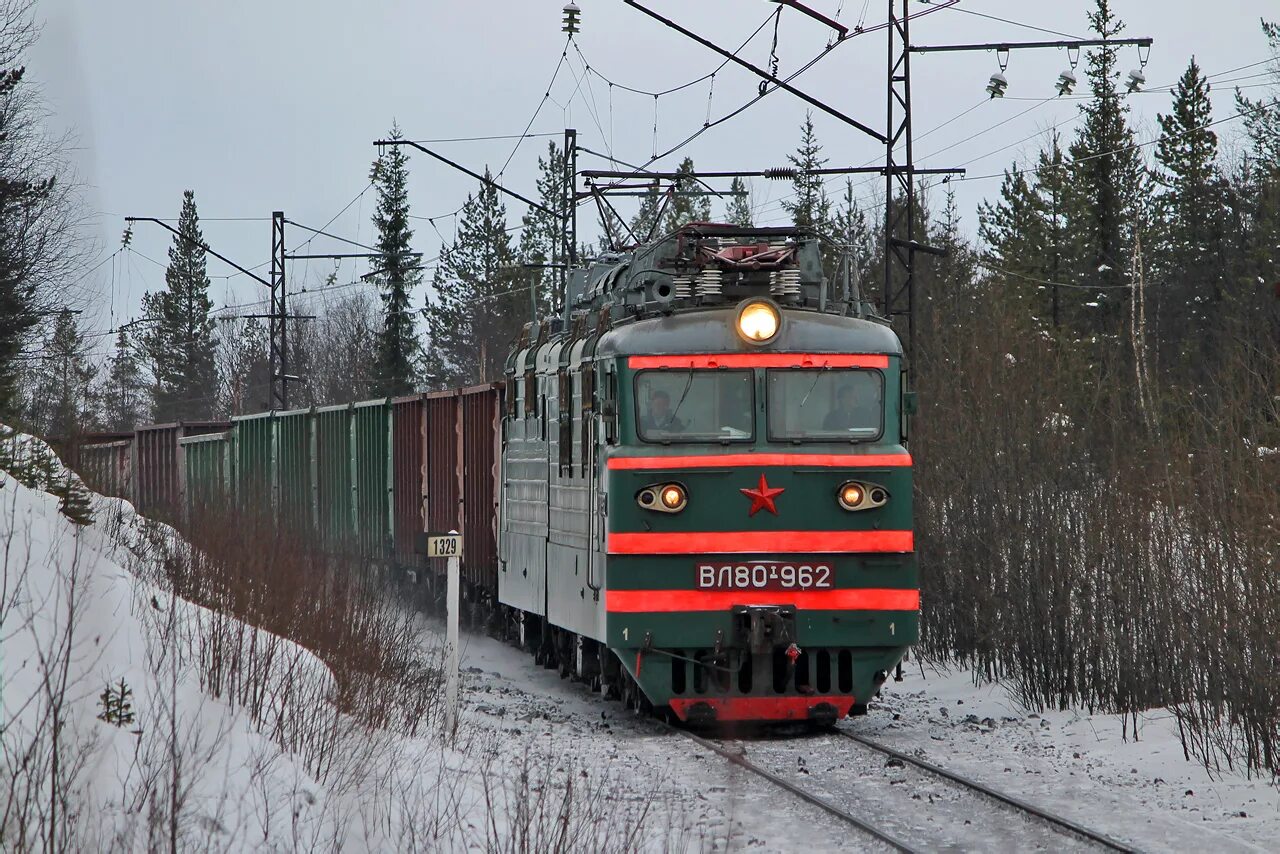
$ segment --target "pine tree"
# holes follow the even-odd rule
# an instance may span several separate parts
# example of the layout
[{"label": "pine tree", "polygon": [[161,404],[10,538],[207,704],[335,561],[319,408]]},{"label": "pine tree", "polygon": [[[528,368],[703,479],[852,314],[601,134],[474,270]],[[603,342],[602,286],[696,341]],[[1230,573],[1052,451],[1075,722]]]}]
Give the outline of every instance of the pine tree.
[{"label": "pine tree", "polygon": [[[382,290],[384,324],[379,338],[378,357],[381,395],[403,395],[412,391],[416,380],[415,369],[420,352],[409,293],[421,282],[417,259],[411,256],[412,231],[409,226],[408,178],[407,157],[399,146],[389,146],[374,162],[370,176],[377,188],[378,200],[373,222],[378,234],[376,243],[380,256],[374,260]],[[395,141],[404,138],[398,126],[393,124],[389,137]]]},{"label": "pine tree", "polygon": [[433,281],[434,298],[429,298],[426,311],[431,343],[425,362],[429,382],[437,387],[496,381],[503,376],[507,348],[528,317],[528,290],[520,283],[520,270],[513,268],[515,257],[506,223],[506,210],[486,168],[485,180],[476,196],[468,196],[460,214],[456,241],[442,252]]},{"label": "pine tree", "polygon": [[43,434],[64,439],[77,437],[93,426],[91,383],[98,370],[92,365],[83,336],[78,327],[75,314],[65,310],[55,317],[53,329],[45,341],[41,360],[32,384],[28,413],[31,424]]},{"label": "pine tree", "polygon": [[731,224],[746,227],[752,226],[754,215],[750,191],[747,185],[741,177],[734,177],[730,186],[730,196],[726,204],[725,221]]},{"label": "pine tree", "polygon": [[97,394],[101,404],[104,429],[121,432],[132,431],[145,417],[145,383],[134,345],[125,329],[120,329],[117,334],[114,351],[109,363],[107,375]]},{"label": "pine tree", "polygon": [[153,416],[157,422],[210,419],[213,415],[218,381],[215,358],[216,338],[210,314],[212,303],[208,294],[210,283],[206,270],[206,256],[193,191],[186,190],[177,231],[169,251],[165,290],[144,295],[143,308],[151,326],[144,335],[143,346],[150,362],[155,384],[153,388]]},{"label": "pine tree", "polygon": [[[518,254],[521,263],[529,266],[524,272],[524,277],[535,290],[538,316],[542,317],[550,312],[554,301],[554,287],[558,277],[555,269],[537,266],[563,264],[565,224],[559,215],[531,207],[522,217],[522,228]],[[538,158],[539,176],[536,181],[539,202],[550,211],[560,211],[564,203],[564,151],[553,141],[549,141],[546,157]]]},{"label": "pine tree", "polygon": [[1199,345],[1208,340],[1205,334],[1211,306],[1224,298],[1226,185],[1217,168],[1217,136],[1207,125],[1213,120],[1209,85],[1193,58],[1176,88],[1171,114],[1158,116],[1161,133],[1154,157],[1161,168],[1154,171],[1154,179],[1163,189],[1156,201],[1159,231],[1154,272],[1160,283],[1154,301],[1161,350],[1171,357],[1194,358],[1201,354]]},{"label": "pine tree", "polygon": [[[1075,221],[1068,224],[1074,234],[1080,235],[1083,251],[1081,269],[1075,271],[1080,282],[1099,285],[1099,290],[1089,294],[1089,302],[1098,306],[1089,325],[1095,332],[1118,333],[1127,303],[1131,249],[1135,234],[1141,229],[1145,192],[1145,168],[1127,117],[1128,109],[1117,91],[1118,48],[1107,46],[1092,51],[1087,58],[1087,73],[1094,97],[1081,107],[1084,121],[1071,147],[1072,179],[1085,202],[1071,213]],[[1113,38],[1123,30],[1123,23],[1113,14],[1108,0],[1097,0],[1096,10],[1087,16],[1091,27],[1101,38]]]},{"label": "pine tree", "polygon": [[783,207],[797,227],[820,231],[829,228],[831,217],[831,205],[822,176],[812,172],[824,167],[829,160],[821,156],[822,146],[817,140],[811,114],[807,112],[801,131],[801,141],[795,153],[787,156],[788,162],[797,170],[793,182],[793,194],[791,199],[782,201]]},{"label": "pine tree", "polygon": [[670,233],[691,222],[708,222],[711,218],[711,200],[702,194],[706,188],[693,176],[696,172],[693,159],[685,157],[676,170],[678,176],[672,184],[672,198],[668,205],[663,221],[663,232]]}]

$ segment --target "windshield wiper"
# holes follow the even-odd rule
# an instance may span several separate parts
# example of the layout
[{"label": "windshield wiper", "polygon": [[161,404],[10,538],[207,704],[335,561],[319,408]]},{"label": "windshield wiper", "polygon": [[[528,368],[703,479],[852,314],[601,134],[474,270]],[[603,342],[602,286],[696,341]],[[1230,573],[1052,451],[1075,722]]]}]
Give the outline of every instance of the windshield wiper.
[{"label": "windshield wiper", "polygon": [[815,372],[815,379],[800,402],[798,408],[802,410],[809,398],[817,383],[823,377],[823,372],[820,370]]},{"label": "windshield wiper", "polygon": [[685,386],[679,399],[675,407],[672,411],[668,423],[673,425],[678,412],[687,396],[694,378],[694,371],[690,368]]}]

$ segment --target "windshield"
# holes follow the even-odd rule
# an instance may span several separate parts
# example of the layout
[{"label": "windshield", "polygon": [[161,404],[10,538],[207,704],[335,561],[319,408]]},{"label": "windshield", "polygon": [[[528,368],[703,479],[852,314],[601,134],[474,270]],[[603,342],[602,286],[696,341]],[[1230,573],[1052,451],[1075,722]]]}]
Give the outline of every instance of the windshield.
[{"label": "windshield", "polygon": [[638,436],[645,442],[693,442],[752,441],[754,434],[753,403],[753,372],[745,370],[664,370],[638,372],[635,383]]},{"label": "windshield", "polygon": [[882,434],[883,412],[883,381],[880,372],[855,369],[829,370],[769,370],[767,374],[769,439],[774,440],[844,441],[865,441],[877,439]]}]

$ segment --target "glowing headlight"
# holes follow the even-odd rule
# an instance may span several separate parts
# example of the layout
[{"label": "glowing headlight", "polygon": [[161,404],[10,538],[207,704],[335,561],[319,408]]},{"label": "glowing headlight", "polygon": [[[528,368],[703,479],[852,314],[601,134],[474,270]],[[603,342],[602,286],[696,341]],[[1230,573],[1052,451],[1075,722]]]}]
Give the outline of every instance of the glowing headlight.
[{"label": "glowing headlight", "polygon": [[739,309],[737,317],[737,328],[740,335],[748,342],[757,344],[766,343],[777,335],[780,324],[780,311],[772,302],[761,300],[751,300],[743,304]]},{"label": "glowing headlight", "polygon": [[664,506],[673,510],[679,508],[684,504],[686,499],[684,491],[679,485],[669,485],[662,490],[661,496],[661,500]]},{"label": "glowing headlight", "polygon": [[880,507],[887,503],[889,496],[886,490],[880,485],[851,481],[841,485],[837,491],[836,497],[839,504],[843,509],[850,511],[858,511],[872,509]]},{"label": "glowing headlight", "polygon": [[646,509],[666,513],[677,513],[683,510],[688,504],[688,496],[684,487],[677,483],[669,483],[650,486],[643,488],[637,495],[637,501],[640,506]]}]

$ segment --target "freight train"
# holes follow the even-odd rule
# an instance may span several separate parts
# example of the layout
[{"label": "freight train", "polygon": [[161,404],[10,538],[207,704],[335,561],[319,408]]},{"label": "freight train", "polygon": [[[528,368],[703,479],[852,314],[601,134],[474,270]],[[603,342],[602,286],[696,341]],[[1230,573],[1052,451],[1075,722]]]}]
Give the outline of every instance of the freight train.
[{"label": "freight train", "polygon": [[820,242],[803,230],[693,224],[628,252],[605,255],[568,274],[561,312],[525,326],[508,357],[504,383],[196,424],[156,425],[90,442],[80,450],[81,469],[98,489],[132,499],[142,511],[193,524],[206,508],[253,499],[284,524],[305,527],[333,548],[388,567],[422,600],[440,600],[444,562],[419,553],[424,532],[458,530],[463,534],[462,570],[468,614],[530,650],[542,662],[640,708],[657,708],[687,722],[803,721],[822,726],[865,708],[918,637],[919,589],[912,526],[912,468],[905,441],[914,400],[905,387],[901,344],[888,325],[824,277]]}]

